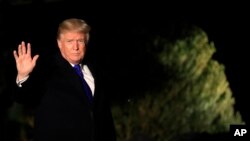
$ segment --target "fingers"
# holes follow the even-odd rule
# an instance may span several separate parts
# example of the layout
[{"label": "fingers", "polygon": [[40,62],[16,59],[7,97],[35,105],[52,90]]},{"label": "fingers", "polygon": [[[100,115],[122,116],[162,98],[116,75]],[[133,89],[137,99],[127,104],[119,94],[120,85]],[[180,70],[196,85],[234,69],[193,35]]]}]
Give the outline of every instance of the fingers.
[{"label": "fingers", "polygon": [[39,57],[39,55],[35,55],[33,58],[32,63],[35,64],[36,64],[36,62]]},{"label": "fingers", "polygon": [[22,54],[26,54],[26,49],[25,42],[23,40],[21,43],[21,48]]},{"label": "fingers", "polygon": [[[27,49],[25,43],[26,42],[22,41],[21,44],[18,45],[18,50],[17,51],[15,50],[14,49],[13,54],[16,61],[20,56],[24,55],[28,54],[26,55],[31,56],[31,44],[29,43],[27,43]],[[38,57],[38,55],[35,60],[36,61]]]},{"label": "fingers", "polygon": [[30,55],[31,55],[31,47],[30,43],[28,43],[27,48],[27,54]]},{"label": "fingers", "polygon": [[22,45],[20,43],[18,46],[18,56],[22,55]]},{"label": "fingers", "polygon": [[19,59],[18,58],[17,52],[14,50],[13,53],[15,60]]},{"label": "fingers", "polygon": [[27,43],[27,49],[25,43],[26,42],[22,41],[21,44],[18,45],[18,56],[27,54],[31,54],[31,44],[29,43]]}]

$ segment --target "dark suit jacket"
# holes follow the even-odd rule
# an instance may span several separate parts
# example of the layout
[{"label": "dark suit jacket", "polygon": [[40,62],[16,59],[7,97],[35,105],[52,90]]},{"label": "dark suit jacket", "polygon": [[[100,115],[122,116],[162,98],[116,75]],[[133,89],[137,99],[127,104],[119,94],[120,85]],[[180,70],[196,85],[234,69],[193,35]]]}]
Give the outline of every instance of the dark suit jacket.
[{"label": "dark suit jacket", "polygon": [[103,141],[115,141],[115,132],[109,104],[107,100],[108,97],[103,94],[101,90],[101,84],[99,79],[92,67],[88,65],[95,79],[95,92],[92,106],[87,104],[87,98],[84,93],[81,83],[81,81],[70,64],[60,55],[57,55],[52,63],[46,62],[46,66],[42,66],[43,68],[36,67],[26,82],[24,82],[21,88],[15,87],[17,88],[15,92],[16,96],[15,99],[28,107],[35,108],[35,120],[34,137],[35,141]]}]

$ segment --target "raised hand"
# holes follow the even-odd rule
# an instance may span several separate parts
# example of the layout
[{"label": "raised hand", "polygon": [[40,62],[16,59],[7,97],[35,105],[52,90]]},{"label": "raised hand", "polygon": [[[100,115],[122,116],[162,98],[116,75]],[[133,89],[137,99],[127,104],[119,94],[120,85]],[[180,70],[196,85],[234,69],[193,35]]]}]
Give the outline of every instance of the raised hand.
[{"label": "raised hand", "polygon": [[18,51],[14,50],[13,53],[16,62],[16,66],[18,74],[17,76],[19,81],[20,80],[28,76],[33,70],[36,64],[37,58],[38,60],[39,55],[35,55],[33,58],[31,55],[31,47],[30,43],[27,44],[27,48],[26,49],[25,43],[23,40],[18,46]]}]

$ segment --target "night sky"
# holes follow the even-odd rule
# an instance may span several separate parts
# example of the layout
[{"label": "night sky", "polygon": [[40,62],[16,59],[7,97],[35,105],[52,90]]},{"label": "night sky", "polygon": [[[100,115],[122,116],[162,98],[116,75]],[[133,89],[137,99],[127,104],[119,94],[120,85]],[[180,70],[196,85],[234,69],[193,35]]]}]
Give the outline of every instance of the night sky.
[{"label": "night sky", "polygon": [[[199,26],[208,34],[209,40],[214,42],[217,50],[213,58],[225,65],[226,73],[236,100],[236,107],[241,113],[245,121],[249,123],[250,115],[246,108],[250,106],[247,98],[248,92],[249,69],[248,65],[249,55],[246,50],[249,48],[249,23],[247,18],[249,18],[249,12],[244,4],[226,3],[200,3],[196,6],[190,3],[146,3],[136,4],[131,2],[123,3],[79,3],[73,1],[69,2],[58,2],[45,4],[31,5],[7,6],[2,5],[0,10],[1,14],[1,44],[0,51],[7,51],[6,55],[10,57],[10,65],[14,61],[12,57],[12,50],[15,49],[21,40],[30,41],[34,48],[34,52],[46,52],[49,46],[55,46],[55,36],[57,28],[57,24],[63,19],[71,17],[77,17],[85,19],[92,27],[92,41],[98,41],[98,43],[91,43],[98,47],[98,59],[103,59],[112,63],[119,67],[119,63],[114,62],[119,61],[123,63],[128,64],[126,57],[131,57],[129,53],[137,50],[133,43],[142,33],[148,33],[167,32],[172,25],[179,24],[193,24]],[[116,68],[118,71],[123,68]]]}]

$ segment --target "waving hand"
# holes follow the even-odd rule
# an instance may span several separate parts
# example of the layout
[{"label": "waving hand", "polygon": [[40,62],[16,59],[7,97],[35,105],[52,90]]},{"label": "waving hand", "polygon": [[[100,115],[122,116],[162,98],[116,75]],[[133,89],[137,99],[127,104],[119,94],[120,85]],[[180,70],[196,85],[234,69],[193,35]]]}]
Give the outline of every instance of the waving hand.
[{"label": "waving hand", "polygon": [[18,71],[18,76],[17,76],[19,80],[23,79],[24,78],[30,74],[33,70],[36,64],[37,58],[38,60],[39,55],[35,55],[33,58],[31,55],[31,46],[29,42],[27,45],[27,49],[23,40],[18,46],[18,51],[14,50],[13,53],[16,63],[17,73]]}]

